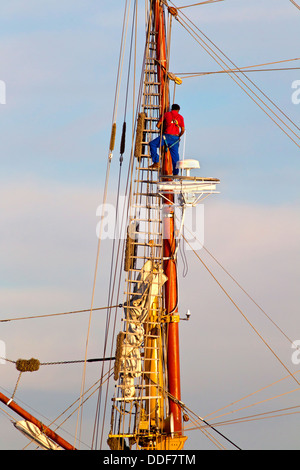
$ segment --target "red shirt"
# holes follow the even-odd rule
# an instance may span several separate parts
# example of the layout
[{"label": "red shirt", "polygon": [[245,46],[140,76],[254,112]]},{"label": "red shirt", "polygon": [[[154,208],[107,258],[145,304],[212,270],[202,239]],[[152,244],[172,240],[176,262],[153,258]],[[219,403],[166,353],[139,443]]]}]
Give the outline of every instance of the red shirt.
[{"label": "red shirt", "polygon": [[[180,133],[180,128],[184,128],[184,119],[178,112],[173,110],[174,111],[167,112],[164,114],[163,131],[164,134],[179,135]],[[159,123],[162,122],[160,118]]]}]

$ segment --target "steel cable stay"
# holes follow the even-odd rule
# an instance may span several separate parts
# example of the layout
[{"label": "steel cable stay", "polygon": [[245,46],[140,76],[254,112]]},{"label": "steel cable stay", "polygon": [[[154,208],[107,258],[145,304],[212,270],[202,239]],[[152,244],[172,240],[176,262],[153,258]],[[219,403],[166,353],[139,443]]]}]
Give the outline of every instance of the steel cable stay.
[{"label": "steel cable stay", "polygon": [[[260,89],[255,84],[252,80],[225,55],[191,20],[185,15],[179,12],[176,18],[179,23],[213,59],[219,64],[224,71],[227,70],[228,74],[237,84],[269,117],[300,149],[300,144],[295,139],[295,138],[299,140],[300,138],[278,115],[278,114],[269,107],[263,99],[259,97],[255,91],[240,78],[235,70],[236,69],[243,74],[244,77],[289,121],[296,127],[298,128],[292,120]],[[200,37],[199,32],[224,56],[224,57],[231,62],[235,69],[231,67],[213,50],[211,46]],[[187,22],[188,20],[193,26],[192,28]],[[288,132],[289,130],[294,136],[293,138]],[[180,17],[180,15],[185,17],[187,21]],[[288,129],[286,130],[281,126],[283,125]],[[276,117],[280,122],[280,123],[276,121]],[[172,1],[169,2],[174,5]],[[272,116],[268,113],[272,113]],[[265,106],[266,110],[263,106]]]}]

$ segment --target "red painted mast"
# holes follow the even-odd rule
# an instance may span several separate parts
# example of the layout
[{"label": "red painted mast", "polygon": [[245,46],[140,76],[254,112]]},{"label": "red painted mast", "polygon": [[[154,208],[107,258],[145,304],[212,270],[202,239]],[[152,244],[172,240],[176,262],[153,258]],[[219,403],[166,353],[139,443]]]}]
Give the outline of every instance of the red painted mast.
[{"label": "red painted mast", "polygon": [[1,393],[0,394],[0,401],[2,402],[15,412],[20,416],[34,424],[36,426],[49,438],[64,449],[67,450],[76,450],[74,447],[45,425],[23,409],[13,401]]},{"label": "red painted mast", "polygon": [[[174,200],[174,195],[170,193],[166,195],[166,200],[163,215],[163,232],[164,236],[163,245],[164,271],[168,279],[165,285],[165,307],[168,318],[167,348],[168,366],[168,381],[169,393],[179,401],[181,398],[180,371],[179,340],[178,315],[177,265],[174,256],[176,245],[174,230],[174,207],[172,204]],[[166,33],[163,7],[160,1],[156,0],[154,4],[155,20],[157,39],[158,80],[160,84],[161,108],[161,114],[169,110],[169,85],[166,71],[168,67],[167,60]],[[170,415],[172,415],[174,422],[174,432],[178,434],[182,434],[182,416],[181,407],[170,398],[169,403]],[[166,149],[163,160],[162,173],[165,177],[173,174],[172,163],[170,152]]]}]

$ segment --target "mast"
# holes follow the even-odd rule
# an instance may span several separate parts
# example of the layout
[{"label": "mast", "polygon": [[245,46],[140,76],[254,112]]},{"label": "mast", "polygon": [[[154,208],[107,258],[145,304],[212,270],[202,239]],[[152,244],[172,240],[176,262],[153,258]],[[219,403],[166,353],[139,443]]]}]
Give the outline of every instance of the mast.
[{"label": "mast", "polygon": [[[163,219],[163,249],[164,269],[167,279],[165,286],[165,308],[167,319],[167,328],[168,386],[170,395],[179,401],[181,398],[180,371],[179,340],[178,303],[177,268],[176,260],[174,257],[176,242],[174,232],[175,228],[174,221],[174,211],[173,206],[174,200],[174,196],[171,192],[166,195],[164,202]],[[158,73],[161,91],[161,100],[162,114],[169,110],[169,81],[167,76],[168,68],[168,55],[167,48],[166,31],[163,6],[162,2],[155,0],[155,7],[156,29]],[[169,400],[170,414],[172,417],[174,425],[174,432],[182,435],[182,429],[181,408],[172,398]],[[173,174],[171,156],[169,150],[166,149],[162,155],[163,159],[162,175],[168,176]]]},{"label": "mast", "polygon": [[143,69],[142,93],[137,122],[134,162],[132,171],[135,175],[132,185],[125,259],[125,269],[127,273],[124,308],[124,327],[117,337],[115,368],[115,395],[112,400],[111,429],[109,434],[108,443],[111,449],[170,449],[177,450],[182,449],[186,439],[182,432],[181,408],[178,404],[180,397],[180,377],[179,354],[177,272],[174,256],[175,248],[173,198],[172,191],[168,194],[170,203],[164,204],[157,190],[157,184],[161,176],[172,176],[172,163],[169,151],[161,153],[162,171],[158,172],[150,168],[152,161],[150,156],[148,142],[158,135],[157,124],[159,119],[169,108],[169,96],[168,59],[164,3],[160,0],[149,0],[149,13]]}]

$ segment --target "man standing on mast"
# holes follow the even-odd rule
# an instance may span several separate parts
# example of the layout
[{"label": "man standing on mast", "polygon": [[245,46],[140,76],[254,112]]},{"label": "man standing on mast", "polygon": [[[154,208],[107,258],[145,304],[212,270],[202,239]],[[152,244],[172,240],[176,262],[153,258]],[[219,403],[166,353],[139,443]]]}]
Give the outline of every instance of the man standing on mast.
[{"label": "man standing on mast", "polygon": [[173,174],[177,175],[179,171],[176,167],[176,165],[179,160],[179,141],[185,130],[184,122],[184,118],[179,114],[180,106],[177,104],[173,104],[171,110],[171,111],[165,113],[162,120],[161,117],[157,125],[157,127],[160,129],[163,123],[162,135],[153,140],[149,143],[150,149],[150,153],[152,158],[153,164],[149,167],[154,170],[159,169],[159,156],[157,152],[158,148],[164,145],[169,149],[172,159],[173,170]]}]

